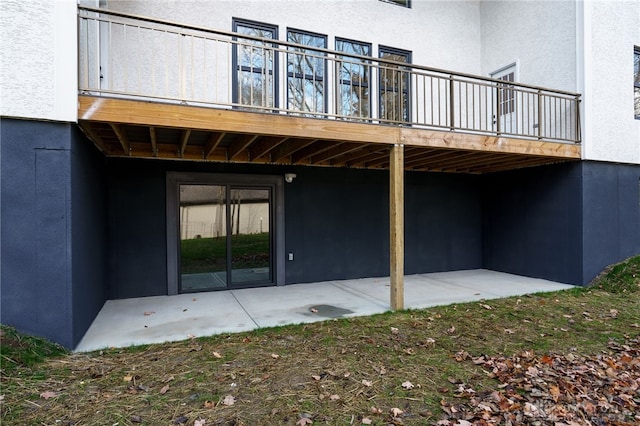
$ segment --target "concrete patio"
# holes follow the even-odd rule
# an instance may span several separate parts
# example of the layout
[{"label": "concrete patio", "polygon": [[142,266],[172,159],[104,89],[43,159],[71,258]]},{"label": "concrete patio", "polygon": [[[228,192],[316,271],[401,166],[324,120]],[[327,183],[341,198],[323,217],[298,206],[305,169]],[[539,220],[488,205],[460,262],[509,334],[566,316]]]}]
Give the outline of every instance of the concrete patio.
[{"label": "concrete patio", "polygon": [[[332,318],[371,315],[389,310],[390,277],[382,277],[281,286],[185,294],[174,296],[161,296],[107,301],[76,349],[77,352],[86,352],[105,348],[183,340],[187,338],[246,331],[258,328],[326,320]],[[405,309],[416,309],[455,303],[502,298],[511,296],[570,289],[570,285],[487,270],[466,270],[405,276]]]}]

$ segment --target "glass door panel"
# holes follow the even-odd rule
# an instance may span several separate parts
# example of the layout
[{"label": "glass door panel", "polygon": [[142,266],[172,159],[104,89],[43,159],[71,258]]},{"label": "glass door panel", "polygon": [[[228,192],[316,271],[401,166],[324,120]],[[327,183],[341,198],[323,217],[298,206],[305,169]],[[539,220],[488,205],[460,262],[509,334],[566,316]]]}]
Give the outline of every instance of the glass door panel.
[{"label": "glass door panel", "polygon": [[222,185],[180,185],[179,195],[181,288],[181,292],[200,291],[226,287],[227,283],[227,204],[226,187]]},{"label": "glass door panel", "polygon": [[229,209],[229,241],[231,257],[231,285],[246,285],[250,283],[266,283],[271,282],[271,228],[270,224],[271,192],[269,188],[232,188],[230,192]]}]

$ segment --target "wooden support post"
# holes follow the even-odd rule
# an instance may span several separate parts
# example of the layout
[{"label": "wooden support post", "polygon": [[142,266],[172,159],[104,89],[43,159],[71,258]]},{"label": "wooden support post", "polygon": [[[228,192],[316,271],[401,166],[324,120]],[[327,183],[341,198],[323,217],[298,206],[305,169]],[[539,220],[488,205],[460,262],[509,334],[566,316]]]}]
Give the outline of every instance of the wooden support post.
[{"label": "wooden support post", "polygon": [[404,309],[404,146],[400,144],[394,144],[390,156],[390,285],[390,305],[392,310],[400,310]]}]

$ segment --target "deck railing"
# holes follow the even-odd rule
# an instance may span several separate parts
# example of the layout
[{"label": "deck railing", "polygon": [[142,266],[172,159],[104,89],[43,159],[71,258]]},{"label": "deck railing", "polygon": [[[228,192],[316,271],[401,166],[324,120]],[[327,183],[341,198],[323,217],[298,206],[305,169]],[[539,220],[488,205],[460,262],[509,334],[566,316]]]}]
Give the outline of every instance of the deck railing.
[{"label": "deck railing", "polygon": [[441,130],[574,143],[580,143],[579,105],[580,95],[571,93],[366,56],[231,32],[219,31],[100,9],[79,6],[79,92],[103,96],[130,98],[330,119],[349,120],[387,125],[398,125]]}]

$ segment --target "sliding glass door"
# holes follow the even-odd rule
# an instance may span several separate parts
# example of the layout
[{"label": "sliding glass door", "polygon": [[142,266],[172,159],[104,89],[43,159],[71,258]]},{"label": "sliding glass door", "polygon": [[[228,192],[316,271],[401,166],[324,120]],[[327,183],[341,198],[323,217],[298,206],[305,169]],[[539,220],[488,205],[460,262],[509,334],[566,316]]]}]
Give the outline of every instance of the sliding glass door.
[{"label": "sliding glass door", "polygon": [[208,291],[218,289],[268,285],[274,283],[273,264],[273,249],[274,245],[272,228],[273,188],[269,186],[262,186],[223,184],[195,184],[179,184],[179,292]]}]

